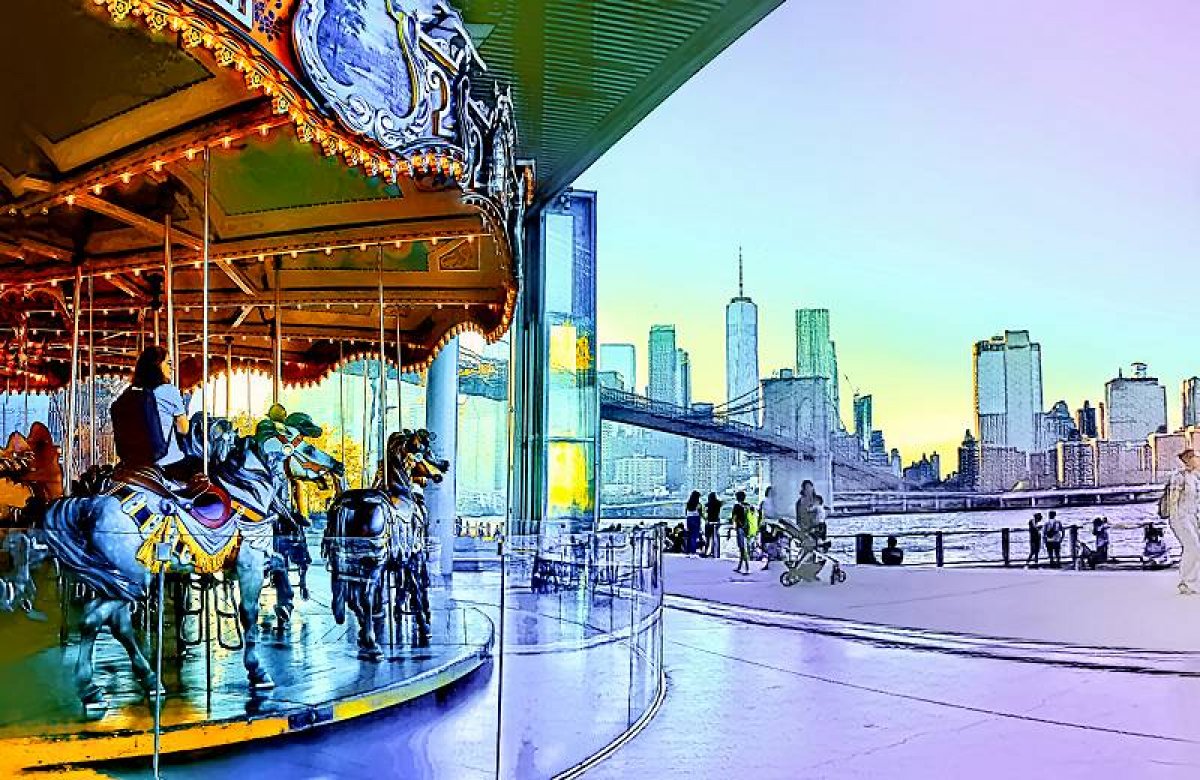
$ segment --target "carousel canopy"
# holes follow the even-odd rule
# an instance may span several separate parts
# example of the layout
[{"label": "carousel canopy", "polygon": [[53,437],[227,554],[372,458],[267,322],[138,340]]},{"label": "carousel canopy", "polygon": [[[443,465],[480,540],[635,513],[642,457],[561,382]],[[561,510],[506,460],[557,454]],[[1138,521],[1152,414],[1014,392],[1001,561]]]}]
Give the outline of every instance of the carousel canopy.
[{"label": "carousel canopy", "polygon": [[422,368],[454,333],[471,328],[494,340],[506,329],[516,298],[515,248],[525,208],[562,188],[697,69],[776,5],[780,0],[675,0],[671,3],[461,0],[461,12],[442,0],[9,0],[0,29],[0,106],[0,377],[10,389],[52,389],[68,381],[76,311],[82,372],[126,370],[141,344],[175,335],[183,383],[197,382],[206,330],[211,371],[223,371],[228,353],[235,368],[270,369],[277,356],[288,383],[312,382],[358,354],[400,355],[406,368]]},{"label": "carousel canopy", "polygon": [[6,5],[0,52],[6,75],[0,98],[6,109],[0,123],[0,317],[8,335],[3,371],[13,389],[60,387],[69,374],[75,298],[79,300],[83,365],[93,348],[98,370],[124,370],[147,339],[164,341],[174,325],[184,383],[198,382],[203,334],[207,328],[211,371],[223,370],[227,352],[236,367],[270,368],[278,342],[285,382],[314,381],[358,352],[377,351],[382,334],[387,356],[419,369],[450,336],[467,327],[497,338],[506,326],[517,294],[511,244],[525,194],[513,160],[515,132],[508,95],[489,81],[489,100],[472,99],[469,79],[482,65],[455,12],[377,0],[248,3],[244,0],[16,0]]}]

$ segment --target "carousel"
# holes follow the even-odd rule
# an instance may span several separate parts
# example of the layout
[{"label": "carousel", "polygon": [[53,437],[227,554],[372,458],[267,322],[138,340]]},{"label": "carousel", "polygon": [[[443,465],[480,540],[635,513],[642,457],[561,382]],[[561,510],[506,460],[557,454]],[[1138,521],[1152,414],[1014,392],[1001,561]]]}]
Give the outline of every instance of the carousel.
[{"label": "carousel", "polygon": [[[516,131],[506,89],[491,81],[459,13],[440,0],[16,0],[5,5],[0,47],[4,70],[0,143],[0,387],[5,399],[0,467],[0,686],[0,768],[26,769],[215,747],[307,729],[378,711],[448,685],[486,663],[495,631],[484,613],[445,602],[431,589],[424,489],[452,468],[431,434],[387,412],[387,373],[424,371],[453,337],[468,329],[496,341],[508,327],[517,297],[516,247],[533,180],[532,167],[514,162]],[[283,388],[318,384],[350,365],[375,365],[378,418],[360,433],[376,454],[358,483],[318,436],[348,427],[341,411],[284,409]],[[147,443],[123,423],[113,432],[108,402],[156,396],[128,382],[150,353],[169,382],[191,398],[191,412],[165,435],[195,470],[187,479],[128,454]],[[234,377],[259,376],[270,397],[248,422],[228,418]],[[29,398],[61,398],[54,424],[30,423]],[[298,500],[304,482],[322,482],[333,492],[322,507]],[[295,586],[318,608],[293,613]],[[26,405],[24,416],[8,413],[14,397]]]}]

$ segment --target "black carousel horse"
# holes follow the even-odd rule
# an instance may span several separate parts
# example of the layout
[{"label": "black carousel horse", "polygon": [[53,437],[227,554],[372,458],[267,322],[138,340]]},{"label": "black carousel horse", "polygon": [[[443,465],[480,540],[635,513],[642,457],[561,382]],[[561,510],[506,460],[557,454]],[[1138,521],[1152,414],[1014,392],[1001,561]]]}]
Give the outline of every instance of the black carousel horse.
[{"label": "black carousel horse", "polygon": [[398,626],[406,615],[412,616],[417,644],[428,643],[430,616],[428,595],[429,579],[426,557],[427,513],[421,489],[430,481],[441,482],[450,462],[437,458],[432,451],[433,434],[424,429],[394,433],[388,439],[386,464],[387,485],[346,491],[335,497],[331,504],[322,548],[331,573],[333,615],[339,624],[344,622],[347,605],[359,623],[359,657],[370,661],[382,658],[378,640],[384,629],[386,576],[390,574],[398,585],[398,594],[393,604],[393,616]]}]

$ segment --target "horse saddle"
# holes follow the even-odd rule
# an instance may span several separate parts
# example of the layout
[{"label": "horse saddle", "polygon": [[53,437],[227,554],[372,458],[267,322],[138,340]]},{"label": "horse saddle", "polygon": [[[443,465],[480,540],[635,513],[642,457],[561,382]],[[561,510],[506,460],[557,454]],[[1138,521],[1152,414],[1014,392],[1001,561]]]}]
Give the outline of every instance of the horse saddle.
[{"label": "horse saddle", "polygon": [[403,524],[411,522],[413,514],[413,502],[401,500],[409,497],[407,493],[391,495],[381,489],[359,489],[346,491],[337,500],[334,506],[334,522],[338,526],[333,533],[350,537],[379,537],[388,533],[390,517]]},{"label": "horse saddle", "polygon": [[211,483],[205,474],[195,474],[186,484],[169,480],[160,468],[147,466],[135,467],[118,466],[113,476],[115,482],[144,490],[170,501],[188,514],[203,526],[212,529],[221,528],[231,517],[231,501],[229,495],[221,488]]}]

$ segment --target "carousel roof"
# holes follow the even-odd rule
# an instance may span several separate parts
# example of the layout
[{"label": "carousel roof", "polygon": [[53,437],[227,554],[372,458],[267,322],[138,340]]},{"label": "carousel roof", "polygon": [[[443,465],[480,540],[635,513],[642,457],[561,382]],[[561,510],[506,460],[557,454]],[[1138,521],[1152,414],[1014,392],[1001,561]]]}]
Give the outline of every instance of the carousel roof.
[{"label": "carousel roof", "polygon": [[[525,207],[563,187],[697,69],[780,1],[676,0],[665,7],[631,0],[585,5],[564,1],[462,0],[461,15],[443,0],[9,0],[0,32],[0,106],[0,361],[0,376],[10,388],[52,389],[69,378],[73,303],[78,296],[84,370],[92,353],[99,371],[126,370],[141,344],[166,337],[169,297],[184,383],[198,381],[206,310],[211,372],[224,370],[227,353],[236,368],[270,369],[278,334],[284,382],[309,383],[360,353],[400,354],[407,368],[422,368],[454,333],[470,328],[496,339],[508,325],[518,290],[514,255]],[[207,223],[208,291],[202,269]]]},{"label": "carousel roof", "polygon": [[[7,6],[0,51],[5,73],[0,99],[8,107],[0,121],[0,325],[9,327],[0,373],[39,389],[60,386],[68,375],[72,306],[78,273],[83,354],[93,345],[99,370],[123,370],[153,332],[165,337],[167,297],[173,310],[184,382],[198,381],[206,298],[211,371],[223,370],[227,351],[237,368],[271,367],[277,315],[285,382],[314,381],[357,352],[377,351],[382,330],[387,355],[419,369],[452,334],[470,328],[496,339],[506,327],[517,294],[511,240],[523,197],[511,153],[515,134],[508,97],[493,86],[489,102],[470,98],[467,78],[478,55],[431,20],[409,13],[409,27],[372,40],[345,35],[332,41],[345,55],[331,56],[324,27],[337,3],[267,3],[281,15],[267,19],[261,6],[243,28],[220,0],[15,0]],[[388,3],[354,0],[377,30]],[[338,68],[349,67],[364,87],[341,93]],[[206,224],[209,256],[207,292],[203,271]],[[363,104],[377,114],[356,125]],[[171,295],[163,280],[170,255]]]}]

